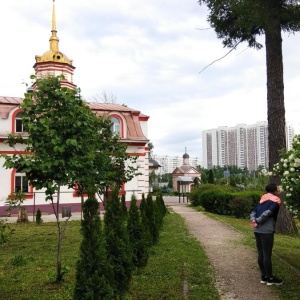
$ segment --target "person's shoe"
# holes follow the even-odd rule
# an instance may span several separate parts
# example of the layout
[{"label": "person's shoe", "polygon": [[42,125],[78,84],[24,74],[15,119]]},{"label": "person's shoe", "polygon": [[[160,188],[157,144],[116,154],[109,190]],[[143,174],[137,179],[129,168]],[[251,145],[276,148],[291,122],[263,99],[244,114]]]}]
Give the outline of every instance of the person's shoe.
[{"label": "person's shoe", "polygon": [[283,282],[283,280],[278,278],[274,276],[267,279],[267,284],[268,286],[275,285],[281,285]]},{"label": "person's shoe", "polygon": [[266,284],[267,282],[267,276],[261,276],[261,281],[260,281],[262,284]]}]

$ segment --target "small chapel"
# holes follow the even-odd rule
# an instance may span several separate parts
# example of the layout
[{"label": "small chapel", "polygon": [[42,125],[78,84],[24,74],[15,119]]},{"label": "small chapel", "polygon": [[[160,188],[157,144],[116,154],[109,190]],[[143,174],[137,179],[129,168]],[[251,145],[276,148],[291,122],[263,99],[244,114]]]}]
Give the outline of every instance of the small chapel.
[{"label": "small chapel", "polygon": [[[138,175],[129,182],[123,183],[121,194],[126,196],[126,201],[130,201],[133,193],[139,202],[142,198],[143,193],[146,197],[149,192],[149,165],[148,128],[147,130],[149,116],[145,115],[138,110],[122,105],[110,103],[95,103],[89,102],[87,104],[94,113],[100,116],[104,115],[108,115],[113,123],[112,127],[112,131],[119,134],[120,139],[119,141],[127,146],[126,154],[130,156],[137,156]],[[56,76],[63,75],[64,79],[61,85],[71,89],[76,87],[73,81],[73,76],[75,68],[73,64],[73,60],[69,59],[59,48],[59,39],[57,35],[55,9],[55,1],[53,0],[51,35],[49,40],[50,46],[48,50],[41,56],[37,55],[35,57],[34,71],[37,78],[41,78],[45,76]],[[0,157],[0,215],[5,215],[6,211],[5,202],[10,194],[14,193],[17,190],[21,190],[27,194],[24,203],[29,213],[34,213],[38,207],[44,213],[54,213],[51,204],[46,202],[43,191],[37,191],[30,185],[25,175],[19,172],[15,169],[6,169],[3,167],[4,159]],[[0,154],[3,153],[13,155],[15,150],[8,146],[5,142],[10,134],[20,134],[26,137],[27,133],[23,131],[20,105],[24,98],[9,96],[0,96]],[[60,202],[62,207],[67,206],[72,208],[72,212],[81,211],[81,198],[73,191],[64,186],[63,197]],[[26,154],[24,150],[20,148],[16,151]],[[34,85],[30,88],[35,89]]]},{"label": "small chapel", "polygon": [[183,162],[182,166],[176,168],[172,173],[172,177],[173,191],[177,191],[181,194],[185,194],[190,192],[192,187],[194,183],[195,178],[201,179],[201,175],[199,171],[194,167],[190,165],[189,160],[189,154],[187,154],[187,150],[186,149],[183,155]]}]

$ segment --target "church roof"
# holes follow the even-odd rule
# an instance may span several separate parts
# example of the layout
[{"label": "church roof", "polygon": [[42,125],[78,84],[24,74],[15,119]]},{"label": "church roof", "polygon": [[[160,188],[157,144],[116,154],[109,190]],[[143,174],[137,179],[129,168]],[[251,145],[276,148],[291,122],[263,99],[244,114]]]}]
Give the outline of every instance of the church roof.
[{"label": "church roof", "polygon": [[119,113],[123,116],[126,121],[127,131],[127,137],[124,139],[134,140],[143,142],[147,142],[149,140],[145,136],[141,127],[140,121],[143,120],[147,121],[150,118],[139,111],[122,105],[109,103],[103,103],[87,102],[87,104],[97,115],[101,115],[109,114],[113,112]]},{"label": "church roof", "polygon": [[140,117],[144,117],[149,118],[149,117],[143,114],[139,111],[128,107],[124,105],[109,103],[88,102],[87,102],[88,106],[93,110],[98,111],[112,112],[113,111],[126,112],[130,112],[140,116]]},{"label": "church roof", "polygon": [[18,106],[22,103],[23,99],[19,97],[6,97],[0,96],[0,117],[3,119],[7,119],[9,115],[9,112],[17,106]]}]

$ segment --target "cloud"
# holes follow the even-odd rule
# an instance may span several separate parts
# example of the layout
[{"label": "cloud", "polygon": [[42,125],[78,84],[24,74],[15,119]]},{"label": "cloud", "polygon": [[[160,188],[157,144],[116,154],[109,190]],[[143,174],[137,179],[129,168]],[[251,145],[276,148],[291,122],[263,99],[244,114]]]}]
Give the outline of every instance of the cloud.
[{"label": "cloud", "polygon": [[[241,123],[251,124],[267,120],[267,106],[265,49],[258,51],[247,48],[246,44],[240,46],[229,54],[212,29],[208,29],[206,7],[193,0],[153,0],[149,1],[131,0],[126,1],[112,0],[89,0],[88,3],[77,0],[55,1],[58,35],[60,42],[60,50],[72,59],[75,67],[74,82],[81,88],[83,97],[88,101],[104,91],[115,95],[119,102],[150,116],[148,128],[150,141],[154,144],[154,154],[181,156],[186,146],[191,157],[202,157],[201,142],[202,131],[223,126],[234,126]],[[0,26],[4,29],[1,36],[4,46],[0,51],[1,55],[0,94],[4,96],[22,96],[25,91],[23,81],[27,81],[32,73],[35,55],[41,55],[49,49],[52,9],[50,1],[30,0],[32,1],[11,0],[1,3]],[[284,34],[283,41],[286,119],[299,129],[299,111],[298,72],[300,65],[298,54],[300,50],[299,33],[289,36]],[[259,39],[264,45],[264,36]]]}]

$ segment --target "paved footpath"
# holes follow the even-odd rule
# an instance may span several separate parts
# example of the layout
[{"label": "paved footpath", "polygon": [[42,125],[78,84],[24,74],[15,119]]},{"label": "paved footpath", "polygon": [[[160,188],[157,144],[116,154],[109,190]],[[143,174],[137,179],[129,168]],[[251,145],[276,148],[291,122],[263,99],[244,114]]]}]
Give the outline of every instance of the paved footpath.
[{"label": "paved footpath", "polygon": [[193,234],[203,247],[216,273],[216,286],[221,296],[221,300],[272,300],[279,299],[272,292],[273,287],[267,286],[260,283],[260,273],[257,264],[256,250],[243,245],[241,241],[242,235],[233,228],[225,224],[209,218],[200,212],[196,212],[194,209],[189,207],[184,203],[179,204],[178,198],[172,197],[164,197],[165,204],[173,209],[174,212],[182,216],[185,220],[191,234]]}]

